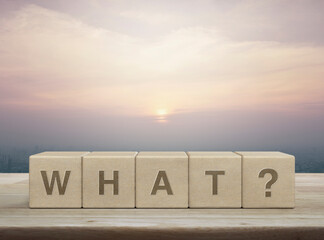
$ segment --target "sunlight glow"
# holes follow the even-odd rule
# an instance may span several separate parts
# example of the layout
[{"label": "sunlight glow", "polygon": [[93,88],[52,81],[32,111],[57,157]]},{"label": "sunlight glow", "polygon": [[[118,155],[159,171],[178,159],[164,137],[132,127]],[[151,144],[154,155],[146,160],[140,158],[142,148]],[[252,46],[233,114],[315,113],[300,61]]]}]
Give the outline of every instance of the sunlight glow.
[{"label": "sunlight glow", "polygon": [[165,109],[158,109],[156,112],[158,116],[163,116],[167,114],[167,110]]},{"label": "sunlight glow", "polygon": [[156,122],[161,123],[166,123],[167,121],[167,110],[165,109],[158,109],[156,112],[156,116],[155,118]]}]

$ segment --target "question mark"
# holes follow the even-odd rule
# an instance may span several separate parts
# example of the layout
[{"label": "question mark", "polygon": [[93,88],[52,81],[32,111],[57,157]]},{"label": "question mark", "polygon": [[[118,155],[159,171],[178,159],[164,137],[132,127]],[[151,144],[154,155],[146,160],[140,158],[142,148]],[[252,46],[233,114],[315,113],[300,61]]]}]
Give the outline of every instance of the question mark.
[{"label": "question mark", "polygon": [[278,174],[275,170],[271,169],[263,169],[259,174],[259,178],[263,178],[267,173],[271,174],[272,178],[267,182],[265,188],[268,189],[270,190],[265,192],[265,197],[271,197],[271,193],[270,189],[273,184],[278,180]]}]

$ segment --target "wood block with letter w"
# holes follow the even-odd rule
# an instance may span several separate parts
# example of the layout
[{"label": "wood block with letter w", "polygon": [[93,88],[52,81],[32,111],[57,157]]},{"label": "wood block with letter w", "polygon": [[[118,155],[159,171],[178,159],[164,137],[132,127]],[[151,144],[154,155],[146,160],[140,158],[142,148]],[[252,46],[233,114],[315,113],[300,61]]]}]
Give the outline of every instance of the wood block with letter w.
[{"label": "wood block with letter w", "polygon": [[81,208],[82,204],[81,187],[81,163],[82,157],[89,153],[87,152],[44,152],[42,153],[30,156],[29,167],[30,174],[29,195],[30,199],[29,203],[31,208]]}]

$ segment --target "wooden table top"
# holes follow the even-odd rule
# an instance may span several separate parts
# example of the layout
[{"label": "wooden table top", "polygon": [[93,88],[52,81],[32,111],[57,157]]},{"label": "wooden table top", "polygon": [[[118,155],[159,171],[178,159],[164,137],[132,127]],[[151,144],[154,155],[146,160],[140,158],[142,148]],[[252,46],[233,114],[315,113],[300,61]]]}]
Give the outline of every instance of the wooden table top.
[{"label": "wooden table top", "polygon": [[298,239],[324,239],[324,174],[296,174],[296,209],[290,209],[28,209],[28,174],[0,174],[0,239],[69,239],[73,238],[78,239],[210,239]]}]

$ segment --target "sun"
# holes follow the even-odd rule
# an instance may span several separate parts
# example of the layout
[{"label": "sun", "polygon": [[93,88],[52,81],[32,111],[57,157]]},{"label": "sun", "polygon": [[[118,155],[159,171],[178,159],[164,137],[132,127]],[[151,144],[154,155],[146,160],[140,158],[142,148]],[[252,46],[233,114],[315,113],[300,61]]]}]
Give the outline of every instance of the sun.
[{"label": "sun", "polygon": [[165,109],[158,109],[156,112],[157,115],[160,116],[165,116],[167,114],[167,110]]},{"label": "sun", "polygon": [[157,109],[156,112],[155,121],[159,123],[167,123],[168,121],[167,119],[168,115],[168,111],[166,109],[162,108],[161,109]]}]

